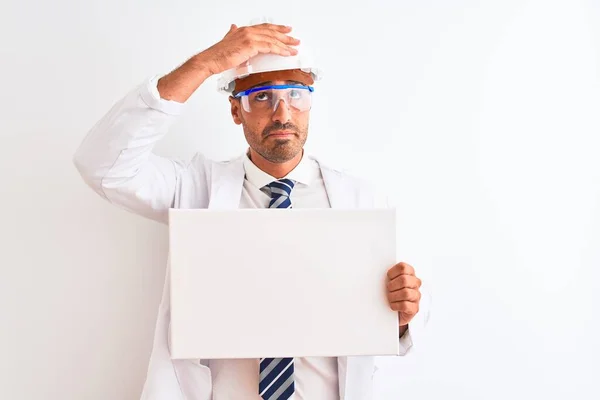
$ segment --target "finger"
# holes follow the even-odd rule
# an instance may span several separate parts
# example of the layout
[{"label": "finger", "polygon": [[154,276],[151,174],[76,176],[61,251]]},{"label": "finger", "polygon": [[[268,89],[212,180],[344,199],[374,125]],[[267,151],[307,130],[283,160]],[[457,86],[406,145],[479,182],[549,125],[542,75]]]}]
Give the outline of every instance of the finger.
[{"label": "finger", "polygon": [[420,279],[413,275],[401,275],[388,282],[387,283],[388,292],[392,292],[406,288],[416,289],[420,288],[422,283]]},{"label": "finger", "polygon": [[282,43],[288,45],[292,45],[296,46],[300,44],[300,40],[294,37],[277,32],[274,32],[272,36],[277,40]]},{"label": "finger", "polygon": [[421,298],[421,293],[416,289],[412,289],[407,288],[388,293],[388,298],[390,303],[405,301],[414,302],[419,302]]},{"label": "finger", "polygon": [[273,30],[284,33],[289,32],[293,29],[289,26],[278,24],[264,23],[262,24],[254,25],[249,27],[249,28],[260,29],[268,29]]},{"label": "finger", "polygon": [[271,29],[262,29],[264,30],[257,31],[256,34],[265,36],[270,37],[279,41],[287,45],[298,45],[300,42],[300,40],[294,37],[284,33]]},{"label": "finger", "polygon": [[[257,34],[253,36],[254,40],[261,40],[267,42],[272,43],[286,50],[293,54],[297,54],[297,49],[291,46],[296,45],[295,39],[282,34],[279,35],[284,39],[287,37],[291,39],[286,42],[281,40],[277,36],[270,34]],[[299,41],[296,42],[299,43]]]},{"label": "finger", "polygon": [[410,323],[411,320],[415,317],[416,313],[414,314],[407,314],[402,312],[398,312],[398,316],[399,324],[400,326],[404,326]]},{"label": "finger", "polygon": [[294,48],[289,46],[298,45],[301,42],[299,40],[286,35],[269,30],[264,30],[260,31],[247,31],[243,32],[241,39],[247,44],[253,44],[256,42],[263,41],[279,45],[283,45],[289,52]]},{"label": "finger", "polygon": [[256,42],[255,46],[256,50],[260,53],[267,54],[276,54],[284,56],[289,56],[292,54],[290,50],[288,50],[286,46],[266,41],[259,41],[261,42]]},{"label": "finger", "polygon": [[410,265],[406,263],[402,262],[400,262],[388,270],[387,277],[391,280],[395,278],[400,275],[414,275],[414,268]]},{"label": "finger", "polygon": [[[257,44],[263,48],[265,44],[268,45],[269,49],[277,54],[288,54],[288,55],[297,53],[297,49],[290,47],[271,37],[265,36],[261,36],[256,38]],[[276,48],[274,51],[274,47]]]},{"label": "finger", "polygon": [[260,25],[246,26],[241,29],[247,32],[253,34],[261,34],[278,32],[282,34],[287,34],[291,31],[291,27],[287,27],[283,25],[265,24],[258,24]]},{"label": "finger", "polygon": [[404,301],[400,302],[397,302],[391,303],[391,309],[398,312],[411,316],[416,315],[419,309],[419,304],[413,302]]}]

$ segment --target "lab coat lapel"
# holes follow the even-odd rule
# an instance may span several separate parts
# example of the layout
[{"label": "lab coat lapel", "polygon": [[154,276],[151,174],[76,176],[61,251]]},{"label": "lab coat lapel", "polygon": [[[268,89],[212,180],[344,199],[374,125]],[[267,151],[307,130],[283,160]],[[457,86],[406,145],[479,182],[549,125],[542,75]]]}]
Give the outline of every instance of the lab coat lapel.
[{"label": "lab coat lapel", "polygon": [[211,192],[208,209],[238,209],[240,201],[243,187],[245,173],[243,163],[243,155],[228,162],[219,163],[215,163],[211,175]]},{"label": "lab coat lapel", "polygon": [[[349,357],[338,357],[338,368],[339,390],[341,400],[362,400],[371,399],[373,390],[373,376],[375,368],[373,356],[351,356]],[[360,195],[360,191],[356,184],[342,172],[320,164],[320,167],[327,193],[330,201],[331,208],[342,209],[364,208],[370,206],[364,197]]]}]

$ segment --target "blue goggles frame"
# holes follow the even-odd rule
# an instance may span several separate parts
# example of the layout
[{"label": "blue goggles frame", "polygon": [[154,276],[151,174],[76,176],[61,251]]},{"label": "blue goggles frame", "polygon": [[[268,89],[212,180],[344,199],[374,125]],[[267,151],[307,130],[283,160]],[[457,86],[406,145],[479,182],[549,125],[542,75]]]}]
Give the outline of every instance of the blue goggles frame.
[{"label": "blue goggles frame", "polygon": [[249,89],[241,92],[233,96],[236,98],[241,98],[242,96],[246,96],[254,92],[270,89],[300,89],[309,90],[311,93],[314,92],[314,87],[310,86],[298,85],[270,85],[266,86],[263,86]]}]

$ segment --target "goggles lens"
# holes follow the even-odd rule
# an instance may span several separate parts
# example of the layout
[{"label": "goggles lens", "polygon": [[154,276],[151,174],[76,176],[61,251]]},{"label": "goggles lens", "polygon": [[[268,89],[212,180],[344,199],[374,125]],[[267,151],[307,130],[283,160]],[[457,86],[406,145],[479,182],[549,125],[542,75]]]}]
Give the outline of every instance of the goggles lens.
[{"label": "goggles lens", "polygon": [[295,85],[272,85],[254,88],[238,93],[235,97],[241,99],[241,103],[245,111],[249,113],[270,113],[274,112],[283,100],[283,101],[291,112],[301,112],[310,110],[312,103],[312,93],[315,89],[311,86]]}]

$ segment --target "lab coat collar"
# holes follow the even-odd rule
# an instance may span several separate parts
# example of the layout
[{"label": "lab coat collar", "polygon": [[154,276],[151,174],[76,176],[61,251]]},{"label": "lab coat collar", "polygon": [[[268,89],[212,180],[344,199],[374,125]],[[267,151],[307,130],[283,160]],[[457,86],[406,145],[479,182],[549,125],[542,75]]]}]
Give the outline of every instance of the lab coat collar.
[{"label": "lab coat collar", "polygon": [[[297,166],[283,178],[286,178],[305,185],[310,185],[319,175],[319,167],[312,162],[311,161],[313,160],[304,153],[301,159]],[[259,168],[250,160],[249,151],[242,157],[245,173],[245,178],[252,184],[259,189],[269,184],[277,179]]]},{"label": "lab coat collar", "polygon": [[[243,154],[235,159],[215,164],[213,172],[213,177],[211,185],[211,193],[208,209],[231,209],[238,208],[241,197],[246,171],[247,163],[247,155]],[[332,208],[354,208],[358,206],[355,202],[358,200],[353,192],[348,191],[353,189],[347,184],[345,176],[340,170],[335,169],[323,164],[317,159],[309,155],[305,154],[303,158],[304,162],[297,176],[305,182],[310,182],[312,178],[307,175],[315,175],[310,169],[310,160],[316,161],[323,178],[328,197]],[[268,175],[254,166],[259,171],[268,176]]]},{"label": "lab coat collar", "polygon": [[[233,160],[215,164],[212,176],[211,193],[208,209],[237,209],[239,206],[245,175],[244,160],[246,156],[245,154]],[[338,357],[338,368],[339,390],[341,400],[355,400],[371,398],[374,368],[374,356],[352,356],[350,357]],[[358,195],[354,186],[348,179],[346,175],[340,171],[323,164],[311,156],[304,156],[317,162],[322,175],[331,207],[340,209],[358,208],[368,206],[368,204],[364,204],[365,199]]]}]

